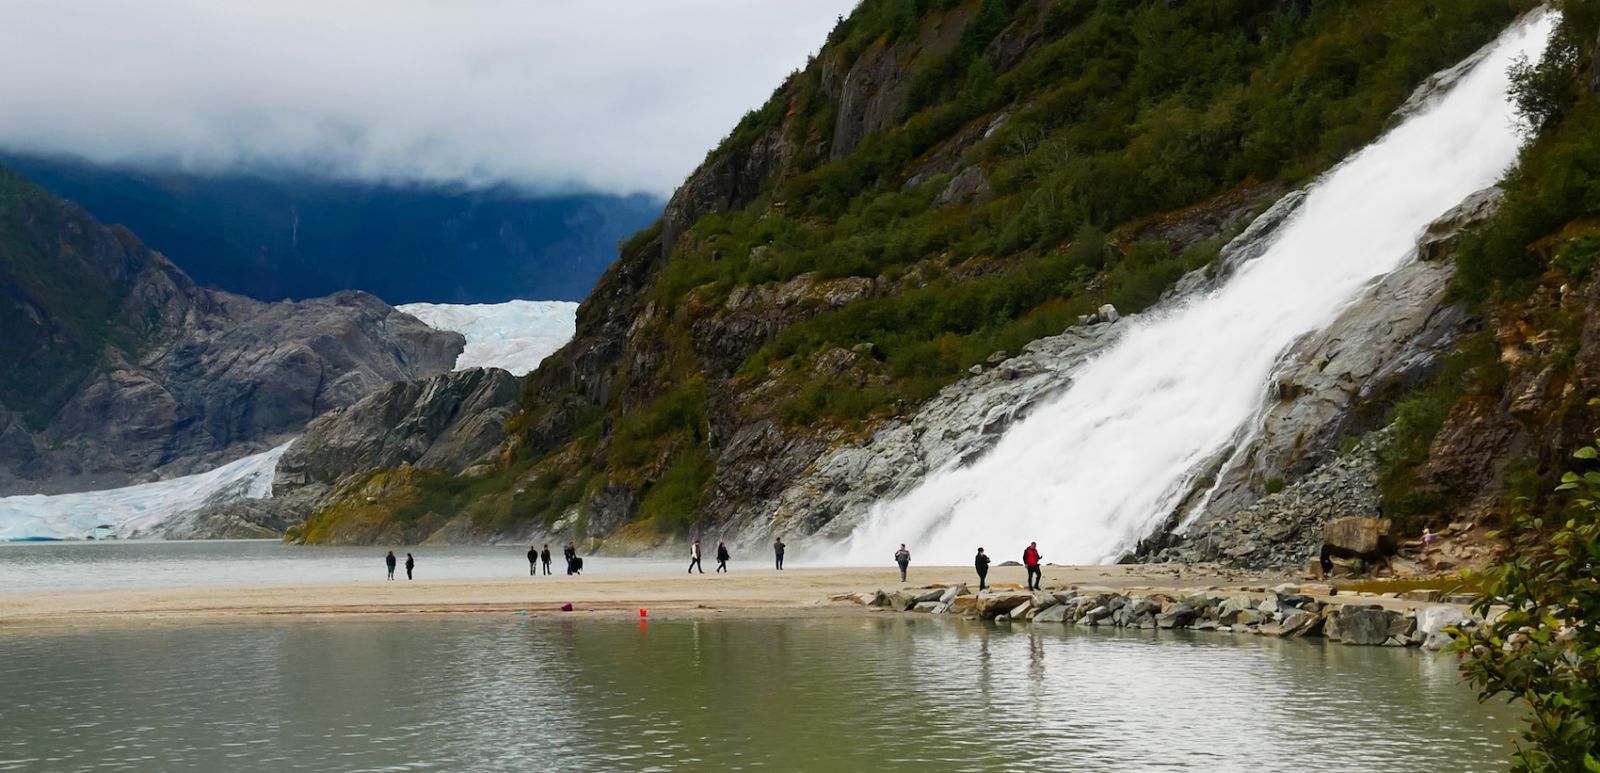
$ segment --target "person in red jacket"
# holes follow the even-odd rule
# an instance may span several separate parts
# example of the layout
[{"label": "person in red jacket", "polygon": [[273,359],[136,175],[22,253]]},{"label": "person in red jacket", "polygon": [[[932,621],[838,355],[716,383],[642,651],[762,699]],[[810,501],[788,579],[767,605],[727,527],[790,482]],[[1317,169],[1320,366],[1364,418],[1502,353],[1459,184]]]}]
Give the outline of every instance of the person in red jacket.
[{"label": "person in red jacket", "polygon": [[1040,564],[1041,556],[1037,548],[1036,542],[1031,542],[1024,552],[1022,559],[1027,571],[1029,590],[1042,590],[1042,572]]}]

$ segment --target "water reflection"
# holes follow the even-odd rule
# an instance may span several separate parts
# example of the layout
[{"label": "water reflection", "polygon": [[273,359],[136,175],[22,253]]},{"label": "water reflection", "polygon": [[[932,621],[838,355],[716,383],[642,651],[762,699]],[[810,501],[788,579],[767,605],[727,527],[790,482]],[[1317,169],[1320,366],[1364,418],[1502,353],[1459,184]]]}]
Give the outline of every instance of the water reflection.
[{"label": "water reflection", "polygon": [[0,633],[0,770],[665,770],[699,765],[710,769],[900,770],[1036,768],[1066,770],[1484,770],[1501,768],[1514,717],[1502,706],[1479,706],[1446,661],[1431,662],[1415,652],[1200,634],[1088,633],[1055,627],[1010,629],[900,616],[860,620],[631,623],[566,617],[435,619],[119,629],[60,634]]}]

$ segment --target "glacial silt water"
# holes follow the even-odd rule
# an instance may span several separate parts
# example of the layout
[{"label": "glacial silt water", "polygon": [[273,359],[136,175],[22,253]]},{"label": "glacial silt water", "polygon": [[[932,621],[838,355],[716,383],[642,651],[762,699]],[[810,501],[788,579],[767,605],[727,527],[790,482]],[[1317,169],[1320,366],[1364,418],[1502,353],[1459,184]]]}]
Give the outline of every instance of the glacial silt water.
[{"label": "glacial silt water", "polygon": [[1264,253],[1239,268],[1220,288],[1150,315],[1101,355],[1077,369],[1064,393],[1012,427],[988,454],[971,464],[934,473],[907,496],[875,507],[849,539],[849,557],[857,562],[882,562],[898,543],[911,543],[918,561],[940,563],[965,562],[978,545],[1009,554],[1036,539],[1050,561],[1084,563],[1114,559],[1170,515],[1204,461],[1223,451],[1258,414],[1276,364],[1297,338],[1325,327],[1372,282],[1413,259],[1417,237],[1431,222],[1474,193],[1496,182],[1514,162],[1521,142],[1508,98],[1509,67],[1518,56],[1540,57],[1553,27],[1553,16],[1539,12],[1500,36],[1476,68],[1444,94],[1318,181]]},{"label": "glacial silt water", "polygon": [[534,616],[483,616],[188,626],[163,624],[86,629],[0,630],[0,771],[231,771],[875,771],[1304,771],[1489,771],[1505,769],[1517,712],[1501,703],[1478,704],[1450,660],[1399,649],[1173,631],[1106,633],[1053,625],[1024,628],[899,615],[844,619],[627,622],[545,613]]}]

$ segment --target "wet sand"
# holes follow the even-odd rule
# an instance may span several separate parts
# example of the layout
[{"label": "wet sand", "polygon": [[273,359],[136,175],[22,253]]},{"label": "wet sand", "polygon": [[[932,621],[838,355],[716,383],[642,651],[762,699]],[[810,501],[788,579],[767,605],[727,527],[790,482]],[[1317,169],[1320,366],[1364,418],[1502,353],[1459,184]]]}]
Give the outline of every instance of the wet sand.
[{"label": "wet sand", "polygon": [[[118,589],[0,593],[0,628],[51,627],[166,621],[242,620],[281,617],[471,614],[563,614],[559,607],[570,602],[576,614],[636,617],[642,607],[653,617],[800,617],[868,614],[868,609],[853,602],[830,600],[841,594],[962,582],[975,586],[976,579],[970,567],[913,567],[906,584],[892,568],[790,568],[785,571],[738,569],[726,574],[687,575],[660,571],[611,574],[595,571],[583,576],[521,576],[478,580],[416,581],[378,579],[370,582],[299,585]],[[1234,591],[1292,580],[1283,576],[1244,575],[1196,567],[1144,566],[1046,566],[1046,587],[1085,586],[1144,592]],[[1025,579],[1022,567],[997,567],[990,572],[991,585],[1021,584]],[[1366,601],[1399,608],[1418,605],[1395,599],[1362,598]]]}]

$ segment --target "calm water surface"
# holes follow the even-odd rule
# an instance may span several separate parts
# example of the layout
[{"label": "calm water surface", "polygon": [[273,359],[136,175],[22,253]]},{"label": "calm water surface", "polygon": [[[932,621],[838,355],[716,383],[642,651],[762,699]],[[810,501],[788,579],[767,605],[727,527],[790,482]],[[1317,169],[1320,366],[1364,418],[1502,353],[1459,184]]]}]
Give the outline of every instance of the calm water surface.
[{"label": "calm water surface", "polygon": [[1515,717],[1504,705],[1479,706],[1450,662],[1409,651],[1205,634],[1079,632],[1055,626],[1007,628],[906,615],[864,619],[622,622],[611,619],[545,616],[162,626],[59,632],[0,630],[0,770],[247,771],[753,770],[1372,771],[1501,771]]},{"label": "calm water surface", "polygon": [[[288,546],[274,540],[206,541],[129,541],[94,542],[0,543],[0,592],[115,588],[273,585],[383,580],[385,547]],[[526,545],[499,546],[412,546],[395,551],[402,567],[407,550],[416,555],[418,579],[473,579],[527,575]],[[677,562],[585,556],[585,576],[683,568]],[[565,571],[559,545],[552,545],[554,572]]]}]

